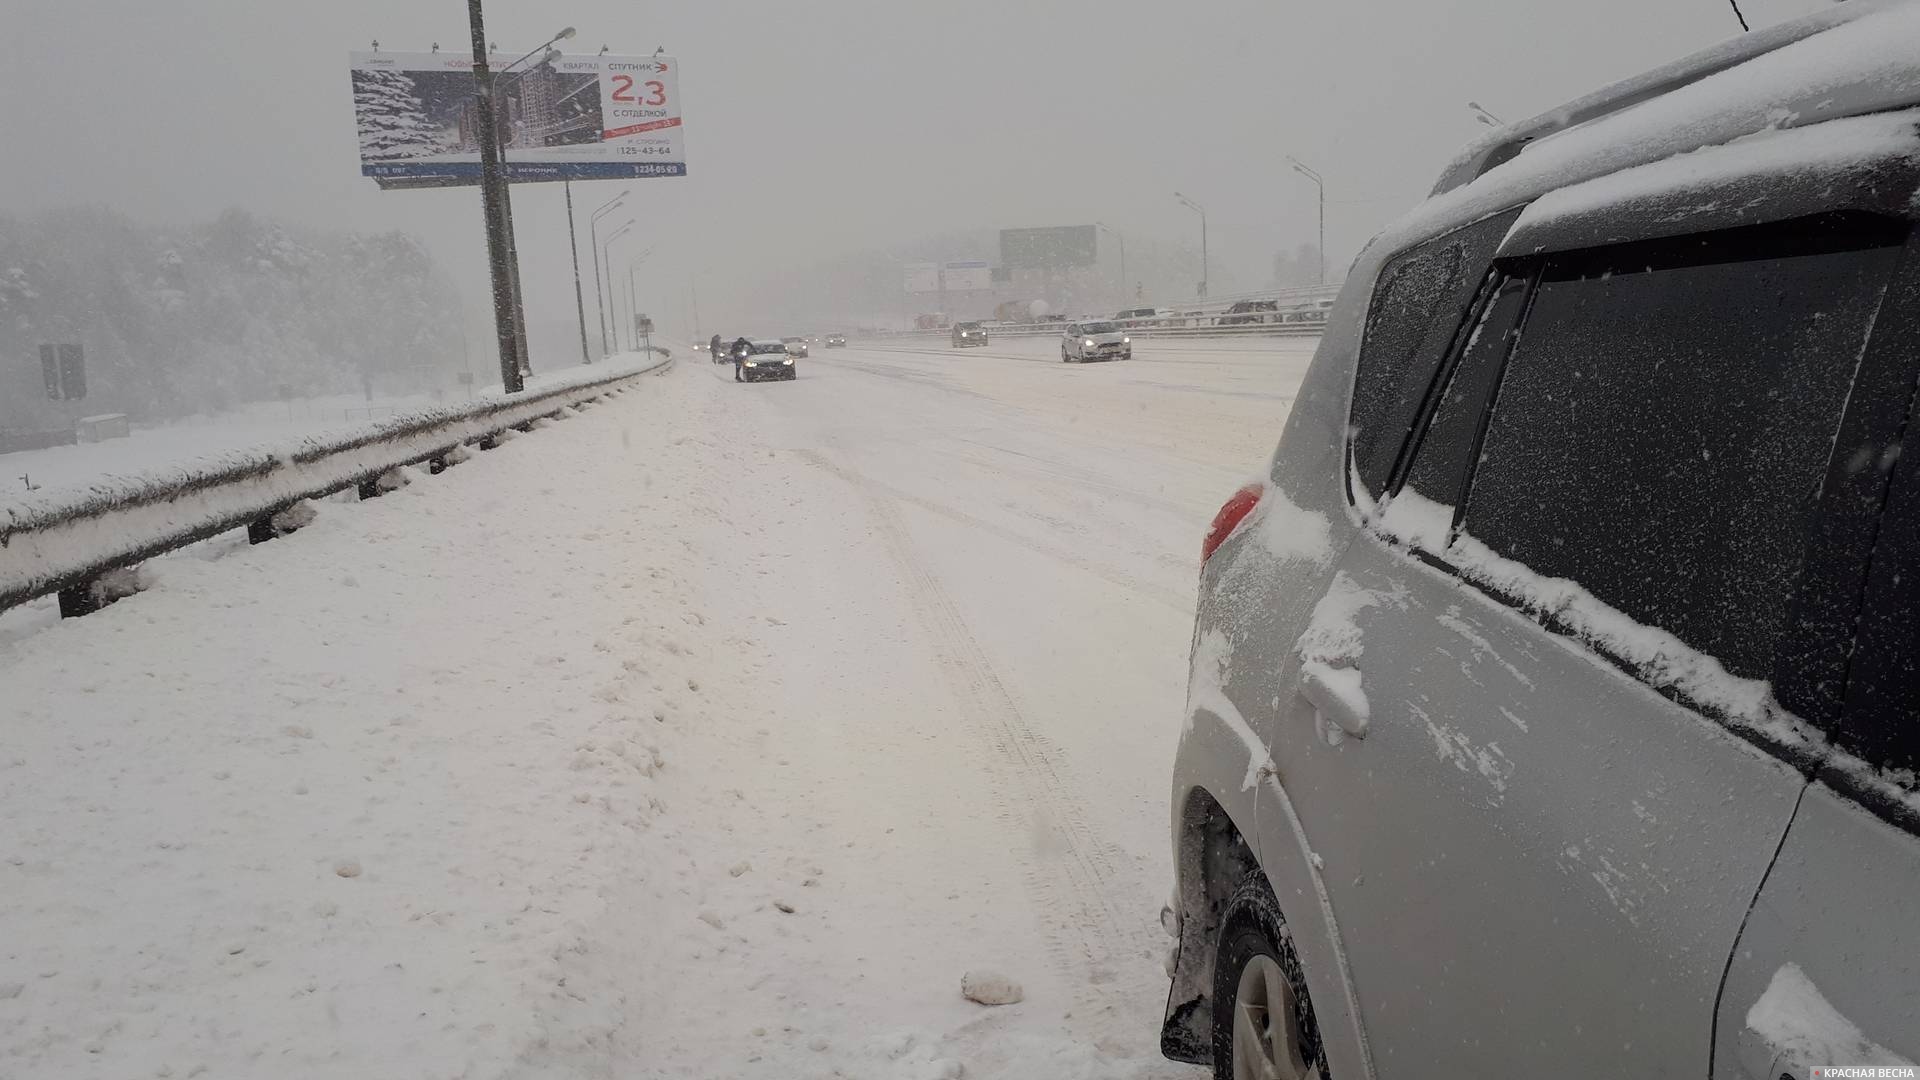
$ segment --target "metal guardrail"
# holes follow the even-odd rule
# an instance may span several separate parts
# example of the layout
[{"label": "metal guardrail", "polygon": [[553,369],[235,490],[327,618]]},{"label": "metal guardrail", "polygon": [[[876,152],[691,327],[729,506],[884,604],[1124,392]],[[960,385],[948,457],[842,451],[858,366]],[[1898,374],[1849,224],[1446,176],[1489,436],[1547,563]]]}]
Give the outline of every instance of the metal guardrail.
[{"label": "metal guardrail", "polygon": [[[1269,322],[1221,325],[1126,326],[1126,332],[1133,337],[1167,339],[1277,337],[1320,335],[1326,322],[1319,319],[1309,322]],[[1067,323],[1052,322],[1032,324],[983,324],[990,340],[996,337],[1022,338],[1041,337],[1063,337]],[[878,333],[858,340],[872,342],[938,340],[950,339],[951,329],[933,329]]]},{"label": "metal guardrail", "polygon": [[254,544],[280,535],[273,517],[301,502],[357,487],[363,499],[380,494],[379,477],[398,467],[428,463],[435,473],[448,466],[456,450],[470,444],[489,450],[507,429],[529,430],[533,421],[629,388],[637,378],[667,366],[668,357],[655,357],[644,364],[615,371],[594,370],[511,395],[497,394],[459,405],[430,408],[336,432],[199,459],[177,468],[125,478],[109,477],[90,486],[0,503],[0,611],[57,592],[63,616],[88,613],[104,602],[93,586],[103,575],[243,526]]},{"label": "metal guardrail", "polygon": [[[1008,323],[986,320],[980,322],[991,336],[1024,337],[1062,335],[1069,324],[1098,320],[1116,322],[1132,335],[1147,337],[1276,336],[1320,334],[1340,283],[1326,285],[1236,294],[1191,301],[1161,311],[1154,316],[1132,319],[1086,314],[1027,323]],[[950,336],[951,327],[869,332],[860,336],[865,340],[907,339]],[[1236,306],[1273,303],[1274,310],[1232,311]]]}]

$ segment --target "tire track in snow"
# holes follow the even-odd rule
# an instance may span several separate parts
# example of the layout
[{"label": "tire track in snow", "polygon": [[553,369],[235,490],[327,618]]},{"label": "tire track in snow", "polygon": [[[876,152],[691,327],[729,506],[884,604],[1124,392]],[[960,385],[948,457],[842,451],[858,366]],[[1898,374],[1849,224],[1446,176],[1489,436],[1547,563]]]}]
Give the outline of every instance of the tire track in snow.
[{"label": "tire track in snow", "polygon": [[800,449],[793,452],[802,458],[841,478],[865,493],[912,505],[982,531],[1092,575],[1165,606],[1184,616],[1192,614],[1194,597],[1144,582],[1122,571],[1091,561],[1081,554],[1052,547],[953,507],[906,491],[842,467],[813,450]]},{"label": "tire track in snow", "polygon": [[[1116,906],[1118,849],[1100,838],[1062,773],[1060,750],[1032,727],[970,629],[953,598],[914,548],[893,491],[839,467],[816,450],[796,450],[800,457],[845,480],[867,500],[887,546],[901,570],[917,615],[936,640],[938,661],[958,693],[970,725],[994,751],[997,814],[1013,835],[1038,833],[1056,853],[1023,855],[1029,891],[1041,915],[1055,967],[1073,976],[1076,996],[1082,1007],[1109,1008],[1100,986],[1114,977],[1108,959],[1128,956],[1152,957],[1154,941],[1145,912],[1127,912]],[[1040,819],[1031,824],[1020,821],[1014,807],[1033,807]]]}]

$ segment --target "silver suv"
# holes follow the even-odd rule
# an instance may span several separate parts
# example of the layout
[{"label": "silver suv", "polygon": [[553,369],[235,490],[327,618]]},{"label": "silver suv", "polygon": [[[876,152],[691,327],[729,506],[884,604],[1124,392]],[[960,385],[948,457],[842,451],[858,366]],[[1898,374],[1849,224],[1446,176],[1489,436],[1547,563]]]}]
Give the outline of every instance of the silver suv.
[{"label": "silver suv", "polygon": [[1430,199],[1374,241],[1355,263],[1263,480],[1233,495],[1206,535],[1186,716],[1171,792],[1177,887],[1162,920],[1176,940],[1162,1051],[1225,1077],[1448,1078],[1642,1076],[1801,1078],[1812,1068],[1920,1061],[1920,454],[1904,453],[1920,379],[1920,5],[1857,0],[1723,45],[1487,136],[1448,167]]}]

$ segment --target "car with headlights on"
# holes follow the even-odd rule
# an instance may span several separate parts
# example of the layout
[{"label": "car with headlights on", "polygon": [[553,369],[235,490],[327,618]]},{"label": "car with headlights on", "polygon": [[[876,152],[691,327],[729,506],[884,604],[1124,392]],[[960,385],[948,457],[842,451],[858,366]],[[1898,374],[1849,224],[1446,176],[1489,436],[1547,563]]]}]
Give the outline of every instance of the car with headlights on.
[{"label": "car with headlights on", "polygon": [[751,342],[746,356],[739,364],[739,373],[742,381],[747,382],[796,378],[795,354],[785,341],[777,339],[759,339]]},{"label": "car with headlights on", "polygon": [[989,343],[989,335],[983,324],[977,321],[955,322],[951,330],[951,343],[953,348],[984,346]]},{"label": "car with headlights on", "polygon": [[827,335],[824,343],[826,348],[843,348],[847,346],[847,337],[843,334],[834,333]]},{"label": "car with headlights on", "polygon": [[810,347],[807,338],[794,336],[796,337],[785,337],[780,340],[783,346],[790,355],[799,358],[807,358],[810,354]]},{"label": "car with headlights on", "polygon": [[1071,324],[1066,328],[1061,341],[1060,355],[1063,362],[1080,362],[1130,359],[1132,354],[1130,335],[1113,321],[1092,321]]}]

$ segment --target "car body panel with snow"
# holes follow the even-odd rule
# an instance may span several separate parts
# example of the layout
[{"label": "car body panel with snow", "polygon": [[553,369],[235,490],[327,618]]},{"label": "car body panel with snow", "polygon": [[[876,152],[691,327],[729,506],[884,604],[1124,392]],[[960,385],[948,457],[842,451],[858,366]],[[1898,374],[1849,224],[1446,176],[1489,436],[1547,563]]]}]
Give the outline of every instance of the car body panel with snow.
[{"label": "car body panel with snow", "polygon": [[1909,916],[1920,877],[1920,705],[1912,618],[1920,545],[1920,464],[1898,452],[1920,377],[1920,249],[1913,237],[1920,163],[1920,6],[1870,2],[1763,31],[1501,132],[1462,156],[1431,200],[1377,238],[1353,267],[1266,475],[1230,500],[1208,533],[1172,806],[1177,882],[1165,921],[1178,941],[1162,1044],[1168,1056],[1231,1070],[1236,1053],[1315,1064],[1332,1077],[1445,1078],[1493,1075],[1778,1077],[1818,1065],[1902,1063],[1920,1057],[1920,921]]}]

